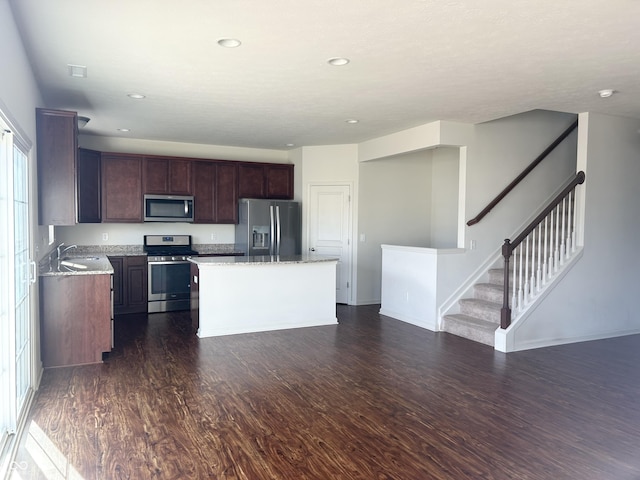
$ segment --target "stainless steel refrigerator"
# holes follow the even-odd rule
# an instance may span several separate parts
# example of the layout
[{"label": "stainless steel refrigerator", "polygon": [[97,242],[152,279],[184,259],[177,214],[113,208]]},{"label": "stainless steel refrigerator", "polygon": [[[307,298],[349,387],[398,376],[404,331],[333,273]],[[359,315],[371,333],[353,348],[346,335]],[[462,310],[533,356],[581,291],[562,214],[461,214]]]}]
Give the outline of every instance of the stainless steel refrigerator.
[{"label": "stainless steel refrigerator", "polygon": [[292,255],[301,253],[301,211],[299,202],[279,200],[245,199],[239,199],[239,222],[236,226],[236,233],[235,238],[236,246],[244,251],[245,255],[255,256],[266,255]]}]

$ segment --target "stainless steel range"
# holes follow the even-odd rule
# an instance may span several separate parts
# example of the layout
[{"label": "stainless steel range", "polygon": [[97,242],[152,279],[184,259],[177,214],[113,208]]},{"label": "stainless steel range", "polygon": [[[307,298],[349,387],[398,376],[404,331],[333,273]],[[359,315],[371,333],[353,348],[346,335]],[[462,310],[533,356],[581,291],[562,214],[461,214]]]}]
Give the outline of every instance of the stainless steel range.
[{"label": "stainless steel range", "polygon": [[188,310],[190,306],[190,263],[187,258],[199,254],[191,248],[191,235],[144,235],[144,250],[148,256],[148,312],[152,313],[183,310]]}]

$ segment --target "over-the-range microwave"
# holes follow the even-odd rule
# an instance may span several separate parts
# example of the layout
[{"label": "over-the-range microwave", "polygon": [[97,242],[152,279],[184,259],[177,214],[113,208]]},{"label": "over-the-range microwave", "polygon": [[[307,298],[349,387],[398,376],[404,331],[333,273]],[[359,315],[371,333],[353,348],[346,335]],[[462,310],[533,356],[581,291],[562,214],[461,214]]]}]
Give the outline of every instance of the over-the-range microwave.
[{"label": "over-the-range microwave", "polygon": [[144,195],[144,203],[143,205],[145,222],[194,222],[194,196],[164,195]]}]

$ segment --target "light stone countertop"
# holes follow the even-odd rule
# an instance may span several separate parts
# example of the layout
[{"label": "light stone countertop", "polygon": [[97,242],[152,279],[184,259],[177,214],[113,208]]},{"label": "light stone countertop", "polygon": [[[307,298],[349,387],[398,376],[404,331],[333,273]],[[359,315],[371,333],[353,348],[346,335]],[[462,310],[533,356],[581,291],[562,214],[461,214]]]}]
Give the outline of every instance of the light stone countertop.
[{"label": "light stone countertop", "polygon": [[[107,256],[147,256],[142,245],[79,245],[63,254],[63,262],[57,262],[55,250],[42,258],[39,263],[38,276],[45,276],[113,274],[113,268]],[[234,244],[194,244],[193,248],[201,255],[238,255],[242,253]]]},{"label": "light stone countertop", "polygon": [[113,267],[105,254],[86,255],[78,254],[72,255],[65,255],[61,261],[54,259],[50,261],[46,260],[40,263],[39,276],[43,277],[54,276],[85,275],[110,274],[114,273]]},{"label": "light stone countertop", "polygon": [[275,256],[234,256],[212,257],[199,258],[195,257],[190,259],[191,262],[196,264],[200,267],[215,266],[226,266],[231,265],[248,266],[282,264],[295,264],[325,262],[336,262],[339,260],[337,257],[314,254],[303,254],[301,255]]}]

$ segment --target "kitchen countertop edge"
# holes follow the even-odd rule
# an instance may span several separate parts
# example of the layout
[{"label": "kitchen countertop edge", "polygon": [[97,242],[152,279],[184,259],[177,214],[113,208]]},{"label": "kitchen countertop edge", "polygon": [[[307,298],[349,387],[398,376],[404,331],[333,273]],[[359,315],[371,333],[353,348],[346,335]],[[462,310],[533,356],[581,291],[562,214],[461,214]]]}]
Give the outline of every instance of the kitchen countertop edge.
[{"label": "kitchen countertop edge", "polygon": [[219,257],[191,258],[190,261],[200,267],[215,266],[224,266],[235,265],[239,266],[258,265],[289,264],[328,262],[338,262],[338,257],[317,255],[292,255],[290,256],[225,256]]}]

